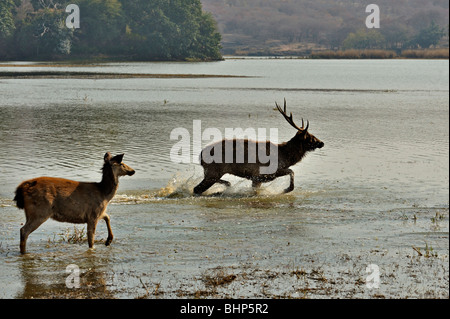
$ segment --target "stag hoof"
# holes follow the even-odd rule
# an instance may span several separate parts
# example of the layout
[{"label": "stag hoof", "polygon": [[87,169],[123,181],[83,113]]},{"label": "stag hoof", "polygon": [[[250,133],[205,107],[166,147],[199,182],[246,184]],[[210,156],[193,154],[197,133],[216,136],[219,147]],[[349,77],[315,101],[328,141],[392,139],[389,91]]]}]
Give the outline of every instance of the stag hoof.
[{"label": "stag hoof", "polygon": [[293,191],[294,187],[290,187],[286,188],[283,192],[284,193],[288,193]]}]

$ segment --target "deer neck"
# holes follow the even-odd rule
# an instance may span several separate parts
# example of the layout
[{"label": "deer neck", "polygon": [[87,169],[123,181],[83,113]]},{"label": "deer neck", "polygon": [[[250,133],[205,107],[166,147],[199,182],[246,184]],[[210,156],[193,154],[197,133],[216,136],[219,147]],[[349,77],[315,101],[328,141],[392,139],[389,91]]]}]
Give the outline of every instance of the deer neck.
[{"label": "deer neck", "polygon": [[106,163],[102,169],[103,173],[101,182],[99,183],[99,187],[103,195],[110,200],[115,194],[118,188],[119,180],[118,182],[118,177],[113,174],[113,171],[111,166],[107,164]]},{"label": "deer neck", "polygon": [[287,168],[297,163],[302,160],[306,153],[304,146],[299,137],[299,136],[295,135],[291,140],[280,145],[280,150],[279,152],[282,157],[281,160],[284,167]]}]

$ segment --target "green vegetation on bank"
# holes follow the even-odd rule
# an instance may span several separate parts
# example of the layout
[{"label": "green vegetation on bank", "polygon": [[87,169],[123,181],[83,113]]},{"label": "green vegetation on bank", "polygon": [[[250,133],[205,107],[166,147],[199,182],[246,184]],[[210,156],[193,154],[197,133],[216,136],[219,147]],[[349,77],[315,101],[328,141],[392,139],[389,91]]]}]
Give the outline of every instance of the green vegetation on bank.
[{"label": "green vegetation on bank", "polygon": [[[85,59],[132,60],[218,60],[222,58],[220,51],[221,36],[212,15],[203,11],[200,0],[42,0],[0,0],[0,60],[81,60]],[[67,4],[77,4],[80,9],[80,29],[70,29],[66,27],[66,18],[70,15],[65,11]]]}]

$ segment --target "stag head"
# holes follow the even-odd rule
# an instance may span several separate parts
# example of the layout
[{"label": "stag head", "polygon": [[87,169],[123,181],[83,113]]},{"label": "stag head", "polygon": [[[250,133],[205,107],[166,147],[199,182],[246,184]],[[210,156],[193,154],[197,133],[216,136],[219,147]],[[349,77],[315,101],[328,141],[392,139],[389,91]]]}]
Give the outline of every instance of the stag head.
[{"label": "stag head", "polygon": [[286,110],[286,99],[284,99],[284,110],[275,102],[276,106],[278,110],[283,116],[289,124],[297,130],[296,137],[295,135],[294,139],[300,141],[304,146],[307,151],[313,150],[317,148],[322,148],[324,145],[324,143],[308,132],[309,124],[308,120],[305,128],[304,121],[302,117],[302,126],[298,127],[293,120],[292,111],[288,117]]}]

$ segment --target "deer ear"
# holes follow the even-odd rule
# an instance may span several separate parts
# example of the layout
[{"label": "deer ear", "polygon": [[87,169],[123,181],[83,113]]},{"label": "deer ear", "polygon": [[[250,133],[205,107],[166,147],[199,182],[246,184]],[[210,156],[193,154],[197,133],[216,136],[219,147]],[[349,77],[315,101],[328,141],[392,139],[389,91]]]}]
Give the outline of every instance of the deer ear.
[{"label": "deer ear", "polygon": [[120,154],[115,156],[110,160],[112,162],[121,163],[123,158],[124,154]]},{"label": "deer ear", "polygon": [[107,162],[105,161],[110,161],[112,157],[110,153],[111,152],[107,152],[104,157],[104,161]]}]

